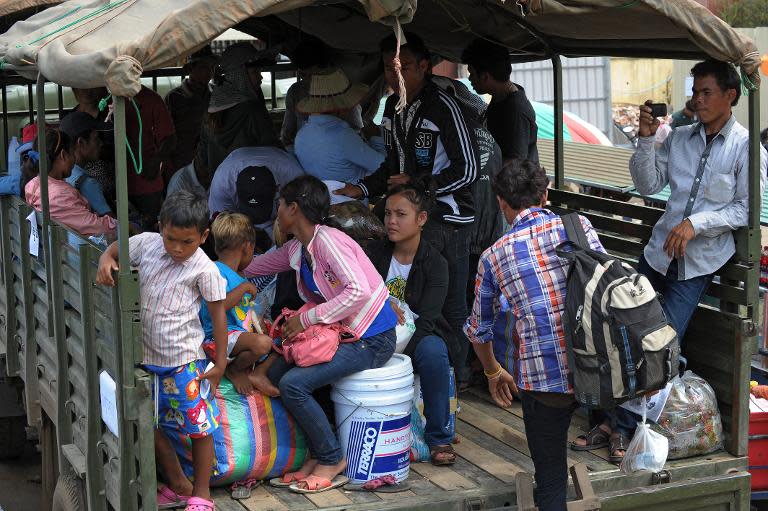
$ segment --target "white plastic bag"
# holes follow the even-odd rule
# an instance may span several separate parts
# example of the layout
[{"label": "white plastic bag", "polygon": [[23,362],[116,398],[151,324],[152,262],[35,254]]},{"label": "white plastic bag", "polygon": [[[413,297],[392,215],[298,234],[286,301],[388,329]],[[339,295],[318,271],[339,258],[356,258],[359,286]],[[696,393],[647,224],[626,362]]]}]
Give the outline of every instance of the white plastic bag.
[{"label": "white plastic bag", "polygon": [[643,400],[643,413],[642,422],[638,426],[620,465],[620,470],[627,475],[637,471],[645,470],[653,472],[658,472],[662,470],[666,462],[669,448],[668,439],[664,436],[652,430],[646,419],[645,408],[646,410],[646,398],[644,395]]},{"label": "white plastic bag", "polygon": [[398,324],[396,327],[396,353],[402,354],[407,346],[416,330],[415,321],[416,316],[405,302],[401,301],[396,298],[390,297],[393,302],[401,310],[405,320],[403,324]]}]

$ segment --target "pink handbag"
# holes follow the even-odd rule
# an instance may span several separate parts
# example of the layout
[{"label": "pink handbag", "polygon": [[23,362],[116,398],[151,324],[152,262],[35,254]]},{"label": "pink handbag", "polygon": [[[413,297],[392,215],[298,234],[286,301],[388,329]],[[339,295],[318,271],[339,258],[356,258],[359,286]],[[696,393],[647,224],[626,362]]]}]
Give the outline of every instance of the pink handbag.
[{"label": "pink handbag", "polygon": [[[274,349],[284,357],[286,361],[300,367],[306,367],[328,362],[332,359],[336,352],[340,342],[353,342],[358,340],[357,335],[348,327],[337,322],[331,325],[321,324],[312,325],[304,331],[290,339],[283,338],[280,346],[274,344]],[[281,336],[281,325],[285,320],[311,309],[314,305],[306,304],[297,311],[292,311],[286,308],[271,326],[270,335],[273,339]]]}]

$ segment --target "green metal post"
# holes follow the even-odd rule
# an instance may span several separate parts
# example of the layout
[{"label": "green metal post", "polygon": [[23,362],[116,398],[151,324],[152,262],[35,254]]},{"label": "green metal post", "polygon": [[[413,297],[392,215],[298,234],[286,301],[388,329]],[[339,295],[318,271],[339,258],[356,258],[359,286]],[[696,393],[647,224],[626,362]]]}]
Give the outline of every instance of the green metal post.
[{"label": "green metal post", "polygon": [[[118,278],[118,297],[120,312],[120,329],[116,350],[117,369],[116,380],[119,416],[119,462],[120,466],[119,495],[122,510],[137,510],[141,482],[138,478],[136,462],[137,456],[136,450],[137,440],[134,427],[141,409],[138,405],[141,400],[137,391],[136,382],[135,366],[143,360],[143,352],[141,342],[141,325],[139,315],[139,285],[137,273],[131,270],[129,262],[129,237],[126,134],[125,120],[126,98],[114,96],[115,157],[118,219],[119,267]],[[143,490],[143,509],[150,500],[154,501],[155,495],[149,495]]]},{"label": "green metal post", "polygon": [[760,105],[760,90],[756,89],[749,92],[748,100],[749,104],[749,192],[748,198],[749,202],[749,212],[747,230],[746,260],[751,265],[745,286],[750,315],[756,325],[757,309],[759,301],[759,266],[761,250],[761,230],[760,221],[761,203],[760,184],[761,180]]},{"label": "green metal post", "polygon": [[56,385],[57,413],[56,426],[60,473],[64,473],[68,463],[62,453],[62,447],[73,443],[73,417],[71,413],[75,406],[70,391],[70,378],[69,353],[66,336],[66,328],[64,318],[64,303],[62,263],[60,245],[67,242],[67,234],[64,228],[57,225],[49,225],[48,235],[43,237],[43,243],[50,246],[50,257],[47,272],[49,276],[48,285],[50,300],[48,306],[48,316],[53,325],[53,331],[48,334],[54,338],[56,349]]},{"label": "green metal post", "polygon": [[0,326],[3,330],[6,341],[6,368],[8,376],[19,376],[21,367],[20,362],[16,316],[15,293],[11,241],[10,197],[1,197],[0,202],[0,236],[3,240],[0,244],[2,261],[2,270],[6,308],[3,324]]},{"label": "green metal post", "polygon": [[104,485],[103,468],[98,445],[101,440],[101,415],[98,372],[99,368],[98,358],[99,348],[96,336],[94,313],[95,309],[93,296],[95,283],[95,275],[93,263],[98,257],[94,248],[87,243],[80,247],[79,256],[81,315],[83,350],[85,358],[84,362],[86,383],[86,450],[85,455],[87,468],[85,486],[86,491],[87,507],[89,511],[102,511],[106,509],[106,502]]},{"label": "green metal post", "polygon": [[563,88],[562,65],[559,54],[552,57],[553,70],[554,100],[554,144],[555,180],[554,187],[560,189],[564,189],[564,157],[563,116],[564,112],[563,105]]},{"label": "green metal post", "polygon": [[[39,72],[36,85],[38,141],[37,148],[40,155],[39,172],[41,191],[42,221],[41,240],[43,248],[48,303],[47,332],[48,337],[53,339],[57,351],[56,355],[57,415],[55,419],[57,440],[59,472],[64,474],[68,463],[61,450],[62,446],[72,443],[72,425],[67,413],[68,407],[72,405],[69,401],[68,366],[68,352],[64,335],[63,308],[63,299],[60,279],[61,275],[60,261],[57,255],[61,237],[57,231],[51,228],[48,183],[48,159],[46,143],[45,100],[45,77]],[[58,272],[54,272],[54,261],[58,262]],[[26,327],[31,328],[34,322]]]}]

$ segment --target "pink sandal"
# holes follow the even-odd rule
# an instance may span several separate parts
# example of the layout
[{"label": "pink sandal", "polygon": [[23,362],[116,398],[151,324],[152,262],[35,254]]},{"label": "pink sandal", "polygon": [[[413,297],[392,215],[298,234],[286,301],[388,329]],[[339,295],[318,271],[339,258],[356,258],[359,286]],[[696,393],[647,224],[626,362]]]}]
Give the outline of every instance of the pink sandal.
[{"label": "pink sandal", "polygon": [[209,501],[205,499],[198,497],[190,497],[185,508],[185,511],[215,511],[215,505],[213,501]]},{"label": "pink sandal", "polygon": [[190,498],[189,496],[181,496],[176,493],[167,486],[162,486],[158,488],[157,495],[157,509],[159,510],[179,508],[185,506]]}]

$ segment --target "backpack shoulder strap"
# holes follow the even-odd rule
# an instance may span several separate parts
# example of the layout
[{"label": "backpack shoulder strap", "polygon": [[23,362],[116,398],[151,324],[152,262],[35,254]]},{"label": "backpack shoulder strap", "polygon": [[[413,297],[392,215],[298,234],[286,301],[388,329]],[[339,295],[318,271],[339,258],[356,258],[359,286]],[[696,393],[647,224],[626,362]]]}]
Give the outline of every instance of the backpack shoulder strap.
[{"label": "backpack shoulder strap", "polygon": [[589,249],[590,245],[580,220],[578,213],[569,213],[561,217],[566,233],[568,240],[575,244],[582,249]]}]

